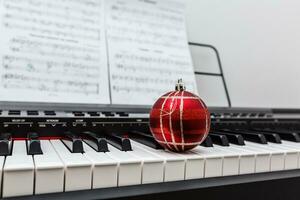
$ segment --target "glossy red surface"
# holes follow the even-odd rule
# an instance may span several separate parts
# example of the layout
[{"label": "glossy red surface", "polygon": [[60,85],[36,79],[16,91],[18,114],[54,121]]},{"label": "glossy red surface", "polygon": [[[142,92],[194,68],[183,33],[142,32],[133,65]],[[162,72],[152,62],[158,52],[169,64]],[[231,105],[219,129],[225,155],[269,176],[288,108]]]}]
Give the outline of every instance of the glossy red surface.
[{"label": "glossy red surface", "polygon": [[208,110],[204,102],[197,96],[189,92],[185,91],[174,91],[165,94],[156,101],[150,113],[150,129],[155,139],[164,147],[172,151],[178,151],[176,152],[185,151],[191,149],[198,145],[205,139],[209,132],[210,124],[210,115]]}]

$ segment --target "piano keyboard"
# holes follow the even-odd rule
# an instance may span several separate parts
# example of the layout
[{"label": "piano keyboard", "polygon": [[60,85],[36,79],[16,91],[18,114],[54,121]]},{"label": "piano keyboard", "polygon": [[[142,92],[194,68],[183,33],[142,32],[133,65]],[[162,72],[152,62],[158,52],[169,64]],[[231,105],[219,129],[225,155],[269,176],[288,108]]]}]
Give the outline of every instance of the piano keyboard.
[{"label": "piano keyboard", "polygon": [[211,130],[210,135],[203,144],[190,151],[183,153],[175,153],[161,149],[149,134],[135,131],[124,135],[118,133],[106,135],[96,134],[89,130],[77,135],[66,131],[64,139],[39,139],[38,134],[31,132],[27,134],[28,140],[13,140],[9,133],[2,133],[0,140],[0,157],[2,197],[8,197],[72,191],[145,184],[206,178],[279,171],[284,170],[299,169],[299,162],[300,144],[298,140],[298,133],[291,131],[241,130]]}]

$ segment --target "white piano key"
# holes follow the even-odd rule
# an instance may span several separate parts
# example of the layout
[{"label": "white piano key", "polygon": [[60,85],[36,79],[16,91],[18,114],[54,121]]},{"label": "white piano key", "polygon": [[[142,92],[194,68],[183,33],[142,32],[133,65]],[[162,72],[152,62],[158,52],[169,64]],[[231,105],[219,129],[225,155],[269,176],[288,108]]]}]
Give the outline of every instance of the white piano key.
[{"label": "white piano key", "polygon": [[51,193],[58,192],[63,192],[64,186],[64,165],[55,151],[53,147],[50,142],[51,141],[45,140],[41,140],[41,148],[43,152],[43,154],[39,155],[34,155],[35,171],[35,194]]},{"label": "white piano key", "polygon": [[227,151],[231,151],[233,153],[237,154],[239,157],[239,161],[238,174],[247,174],[254,173],[255,171],[255,154],[249,150],[243,149],[243,146],[233,145],[235,144],[230,144],[230,146],[222,147],[224,146],[214,145],[214,147],[219,148],[222,152],[223,150]]},{"label": "white piano key", "polygon": [[286,146],[291,147],[296,150],[298,151],[300,148],[300,143],[296,142],[294,142],[290,141],[282,140],[282,144]]},{"label": "white piano key", "polygon": [[245,150],[244,146],[237,145],[233,144],[230,144],[229,148],[228,148],[229,150],[234,152],[238,152],[240,157],[239,158],[240,162],[239,163],[239,174],[248,174],[255,173],[255,170],[256,156],[254,152],[246,149]]},{"label": "white piano key", "polygon": [[293,169],[297,169],[298,167],[299,153],[300,152],[288,146],[286,146],[283,144],[268,143],[268,145],[276,149],[281,149],[285,154],[284,169],[286,170]]},{"label": "white piano key", "polygon": [[63,143],[59,140],[50,140],[51,143],[62,161],[64,165],[65,173],[65,180],[64,191],[69,191],[91,189],[92,175],[92,164],[83,154],[79,153],[71,153]]},{"label": "white piano key", "polygon": [[109,152],[105,153],[118,162],[118,186],[124,186],[141,184],[142,174],[142,161],[139,159],[124,151],[121,151],[111,145],[108,145]]},{"label": "white piano key", "polygon": [[83,143],[84,152],[86,153],[82,154],[92,162],[92,187],[93,189],[98,188],[117,187],[118,183],[118,162],[103,152],[96,152],[95,150],[85,143]]},{"label": "white piano key", "polygon": [[[2,181],[3,171],[3,167],[5,160],[5,156],[0,156],[0,187],[1,189],[2,187]],[[0,196],[1,196],[1,192],[2,192],[0,188]]]},{"label": "white piano key", "polygon": [[185,176],[185,159],[183,156],[179,156],[179,154],[163,150],[159,150],[155,149],[149,147],[134,141],[131,141],[131,143],[155,155],[160,157],[160,158],[164,159],[164,182],[184,180]]},{"label": "white piano key", "polygon": [[[183,159],[185,163],[185,168],[184,179],[187,180],[192,179],[196,179],[203,178],[204,176],[205,159],[203,155],[197,153],[192,151],[189,151],[177,153],[171,152],[164,150],[156,150],[159,151],[155,153],[158,153],[162,151],[177,157],[181,163]],[[167,157],[164,161],[166,165],[168,167],[168,162],[170,162],[169,157]],[[173,160],[171,157],[171,161],[173,162]],[[167,168],[166,168],[166,170],[170,170]]]},{"label": "white piano key", "polygon": [[215,177],[222,176],[223,170],[223,155],[222,155],[214,150],[213,147],[206,148],[206,147],[199,146],[195,148],[191,151],[200,155],[204,158],[205,162],[204,172],[203,173],[203,177],[207,178],[208,177]]},{"label": "white piano key", "polygon": [[[166,169],[164,170],[170,171],[173,164],[178,165],[176,163],[174,164],[174,156],[176,156],[176,160],[179,160],[179,166],[179,167],[183,166],[181,164],[184,159],[185,164],[185,168],[184,179],[194,179],[203,178],[204,176],[204,165],[205,161],[203,156],[191,151],[183,152],[179,153],[175,153],[163,150],[157,150],[149,147],[142,144],[135,144],[138,142],[132,141],[133,146],[135,146],[141,148],[146,151],[157,157],[158,157],[162,158],[160,159],[166,167]],[[167,172],[167,181],[171,181],[170,175],[173,173]],[[165,151],[168,155],[172,154],[172,157],[168,156],[166,157]],[[170,162],[172,163],[167,163]],[[163,170],[162,173],[163,175]]]},{"label": "white piano key", "polygon": [[[138,144],[144,147],[141,147],[159,156],[164,159],[165,167],[165,181],[172,181],[176,179],[181,180],[183,178],[187,180],[190,179],[196,179],[203,178],[204,176],[204,168],[205,160],[203,156],[195,152],[190,151],[178,153],[171,152],[164,150],[156,150],[141,144]],[[184,169],[184,171],[181,175],[182,176],[175,177],[173,173],[173,168],[177,167],[180,169]],[[181,167],[184,160],[185,164],[185,166],[184,164],[185,169]]]},{"label": "white piano key", "polygon": [[271,153],[266,150],[258,148],[255,148],[251,146],[245,145],[243,146],[233,145],[232,144],[230,145],[238,149],[243,149],[253,153],[255,156],[255,173],[266,172],[270,171],[270,167]]},{"label": "white piano key", "polygon": [[297,168],[300,168],[300,143],[288,141],[282,140],[282,145],[293,149],[297,151],[299,153],[298,156],[299,154]]},{"label": "white piano key", "polygon": [[221,155],[223,155],[223,167],[222,176],[237,175],[239,174],[239,161],[240,157],[238,153],[239,152],[233,151],[228,150],[228,148],[216,145],[214,145],[213,149],[217,149],[219,150]]},{"label": "white piano key", "polygon": [[132,151],[128,151],[127,153],[131,154],[131,155],[136,157],[141,160],[142,160],[142,184],[163,182],[164,172],[164,161],[161,157],[154,155],[138,146],[136,146],[131,140],[132,147]]},{"label": "white piano key", "polygon": [[265,150],[271,154],[270,165],[270,171],[275,171],[284,170],[284,162],[285,158],[284,155],[285,155],[283,151],[278,149],[273,148],[269,146],[267,145],[269,144],[259,144],[246,141],[245,143],[248,147],[249,146],[259,149]]},{"label": "white piano key", "polygon": [[25,141],[14,141],[13,148],[11,156],[7,156],[5,162],[3,171],[3,175],[2,196],[4,197],[19,196],[28,195],[32,195],[34,190],[34,165],[32,156],[27,154],[26,144]]},{"label": "white piano key", "polygon": [[204,178],[205,164],[205,158],[204,156],[192,151],[188,151],[180,154],[180,155],[184,156],[186,162],[185,167],[185,180],[194,179]]},{"label": "white piano key", "polygon": [[[237,175],[239,172],[239,155],[235,152],[229,151],[226,149],[216,145],[213,146],[215,147],[208,147],[210,148],[200,146],[195,148],[195,150],[200,149],[204,149],[211,152],[208,152],[211,153],[212,153],[219,157],[223,157],[222,162],[221,168],[222,166],[222,171],[221,176]],[[207,159],[205,164],[205,168],[207,168],[211,167],[209,161],[212,159]],[[209,174],[206,174],[206,177],[212,177],[207,175]],[[207,154],[209,153],[204,153],[206,154],[209,155]]]}]

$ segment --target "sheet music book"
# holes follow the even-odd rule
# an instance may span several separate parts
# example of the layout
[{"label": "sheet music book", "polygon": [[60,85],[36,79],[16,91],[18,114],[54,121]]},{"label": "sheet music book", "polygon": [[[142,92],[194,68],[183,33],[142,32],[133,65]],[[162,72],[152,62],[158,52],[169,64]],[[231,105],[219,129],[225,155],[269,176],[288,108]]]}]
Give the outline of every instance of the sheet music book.
[{"label": "sheet music book", "polygon": [[157,97],[168,91],[172,90],[177,79],[182,77],[190,91],[196,92],[196,86],[190,54],[188,48],[185,26],[184,7],[184,0],[3,0],[0,9],[0,30],[1,34],[0,43],[0,68],[0,101],[76,103],[97,104],[151,105]]}]

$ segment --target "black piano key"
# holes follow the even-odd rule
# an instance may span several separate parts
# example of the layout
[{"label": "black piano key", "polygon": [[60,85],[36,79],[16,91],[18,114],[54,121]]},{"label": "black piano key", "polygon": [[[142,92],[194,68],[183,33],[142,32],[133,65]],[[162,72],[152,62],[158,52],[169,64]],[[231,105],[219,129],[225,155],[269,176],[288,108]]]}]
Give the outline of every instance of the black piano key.
[{"label": "black piano key", "polygon": [[129,136],[131,140],[132,139],[140,143],[155,149],[163,149],[163,147],[154,139],[152,135],[137,131],[133,131],[129,132]]},{"label": "black piano key", "polygon": [[209,135],[213,143],[216,144],[223,146],[229,146],[229,143],[227,138],[226,135],[222,134],[216,134],[210,133]]},{"label": "black piano key", "polygon": [[70,151],[70,152],[75,153],[84,153],[82,139],[77,135],[71,132],[65,132],[64,136],[65,136],[62,140],[62,141],[65,145]]},{"label": "black piano key", "polygon": [[282,133],[277,132],[283,140],[291,141],[296,142],[300,142],[300,138],[299,133],[293,132],[280,132]]},{"label": "black piano key", "polygon": [[270,132],[254,131],[250,130],[246,130],[246,132],[253,133],[258,133],[263,134],[266,138],[268,142],[276,143],[280,144],[281,142],[281,136],[280,138],[279,134]]},{"label": "black piano key", "polygon": [[282,143],[281,140],[281,136],[280,138],[279,134],[273,133],[266,133],[260,132],[265,135],[266,139],[270,142],[281,144]]},{"label": "black piano key", "polygon": [[11,149],[12,143],[11,134],[9,133],[1,133],[0,136],[0,156],[6,156],[11,154]]},{"label": "black piano key", "polygon": [[38,134],[34,132],[31,132],[27,134],[27,151],[28,155],[36,155],[43,154],[41,147],[41,145]]},{"label": "black piano key", "polygon": [[81,134],[83,141],[93,148],[95,151],[100,152],[108,152],[108,146],[106,138],[104,136],[98,135],[96,133],[88,131],[84,131],[86,132],[82,132]]},{"label": "black piano key", "polygon": [[245,145],[244,140],[244,139],[241,134],[226,133],[224,132],[212,131],[212,133],[217,134],[222,134],[226,135],[227,138],[229,142],[230,143],[238,145]]},{"label": "black piano key", "polygon": [[206,138],[200,145],[206,147],[213,147],[213,143],[211,137],[208,135]]},{"label": "black piano key", "polygon": [[246,140],[257,143],[263,144],[267,144],[267,142],[266,138],[263,134],[259,133],[249,133],[241,131],[227,130],[222,130],[219,132],[226,132],[230,133],[241,134],[243,136],[244,140]]},{"label": "black piano key", "polygon": [[260,131],[264,133],[271,133],[275,134],[274,133],[279,135],[282,140],[284,140],[296,142],[300,142],[300,138],[299,133],[291,131],[281,131],[273,130],[275,131],[271,130],[261,130],[255,129],[255,131]]},{"label": "black piano key", "polygon": [[129,139],[120,134],[112,133],[108,133],[110,134],[106,134],[106,136],[108,143],[109,143],[113,146],[122,151],[132,151],[132,149],[131,144]]}]

